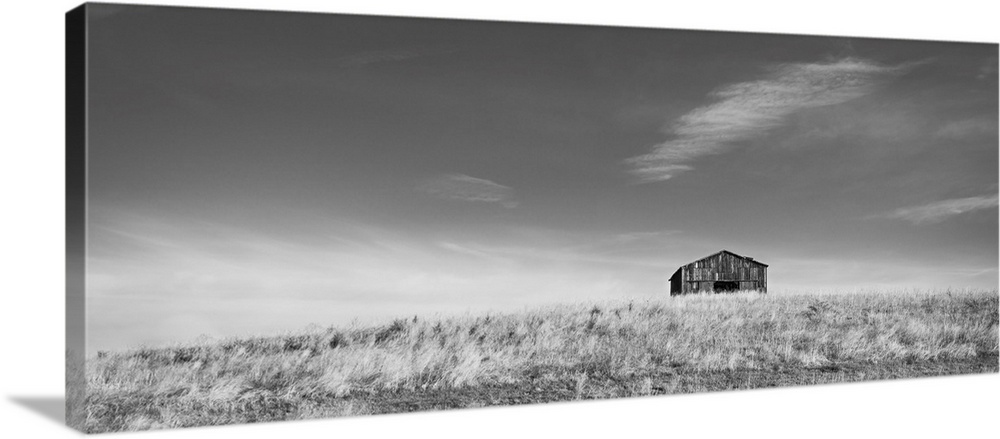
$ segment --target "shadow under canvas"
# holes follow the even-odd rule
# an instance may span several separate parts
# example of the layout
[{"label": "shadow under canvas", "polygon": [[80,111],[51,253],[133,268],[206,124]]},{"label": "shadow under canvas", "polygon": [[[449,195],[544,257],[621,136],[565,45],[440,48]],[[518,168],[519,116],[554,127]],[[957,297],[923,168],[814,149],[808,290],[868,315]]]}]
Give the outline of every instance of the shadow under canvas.
[{"label": "shadow under canvas", "polygon": [[50,396],[48,397],[9,397],[10,400],[43,416],[62,425],[65,425],[65,409],[66,401],[63,396]]}]

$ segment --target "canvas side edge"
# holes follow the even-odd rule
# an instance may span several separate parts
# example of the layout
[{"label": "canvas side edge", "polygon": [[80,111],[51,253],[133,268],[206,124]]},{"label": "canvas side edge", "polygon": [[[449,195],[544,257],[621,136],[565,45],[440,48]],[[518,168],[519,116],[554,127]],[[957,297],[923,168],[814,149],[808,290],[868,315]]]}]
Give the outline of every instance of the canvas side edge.
[{"label": "canvas side edge", "polygon": [[83,4],[66,13],[65,20],[65,137],[65,207],[66,269],[65,312],[66,336],[65,340],[66,368],[65,372],[66,398],[65,422],[67,426],[83,431],[86,414],[85,340],[86,318],[85,288],[86,220],[86,164],[87,116],[87,5]]}]

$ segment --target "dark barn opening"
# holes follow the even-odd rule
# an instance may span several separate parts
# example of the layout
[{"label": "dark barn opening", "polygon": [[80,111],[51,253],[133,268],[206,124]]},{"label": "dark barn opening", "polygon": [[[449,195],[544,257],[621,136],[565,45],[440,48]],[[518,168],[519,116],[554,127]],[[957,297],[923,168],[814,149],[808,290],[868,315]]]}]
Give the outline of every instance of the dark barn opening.
[{"label": "dark barn opening", "polygon": [[729,281],[715,281],[712,289],[716,292],[734,292],[739,290],[739,282]]},{"label": "dark barn opening", "polygon": [[721,293],[752,290],[763,292],[767,292],[767,269],[768,265],[757,261],[752,258],[741,256],[723,249],[722,251],[682,266],[670,277],[670,294],[674,295],[707,292]]}]

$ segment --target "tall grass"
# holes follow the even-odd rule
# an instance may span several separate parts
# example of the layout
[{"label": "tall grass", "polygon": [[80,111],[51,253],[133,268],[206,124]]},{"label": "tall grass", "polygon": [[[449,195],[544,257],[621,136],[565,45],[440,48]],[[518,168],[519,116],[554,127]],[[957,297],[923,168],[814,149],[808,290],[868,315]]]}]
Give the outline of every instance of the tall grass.
[{"label": "tall grass", "polygon": [[[998,299],[996,291],[958,293],[818,295],[781,296],[746,293],[727,295],[694,295],[653,300],[592,303],[551,307],[513,314],[491,314],[431,320],[412,317],[376,327],[330,328],[281,336],[226,340],[216,343],[114,353],[87,361],[87,428],[91,431],[112,431],[361,414],[367,413],[366,400],[389,394],[466,389],[518,388],[525,383],[570,382],[572,397],[583,397],[591,380],[622,382],[634,396],[654,393],[653,378],[667,373],[684,374],[795,370],[849,364],[905,364],[954,361],[998,355]],[[677,390],[658,386],[660,393]]]}]

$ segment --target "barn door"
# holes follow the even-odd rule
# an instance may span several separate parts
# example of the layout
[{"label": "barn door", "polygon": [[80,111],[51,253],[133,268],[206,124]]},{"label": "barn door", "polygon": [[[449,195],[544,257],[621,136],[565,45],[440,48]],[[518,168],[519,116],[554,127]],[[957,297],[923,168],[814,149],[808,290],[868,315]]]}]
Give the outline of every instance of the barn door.
[{"label": "barn door", "polygon": [[730,281],[715,281],[713,287],[714,291],[718,293],[721,292],[734,292],[739,290],[739,283]]}]

